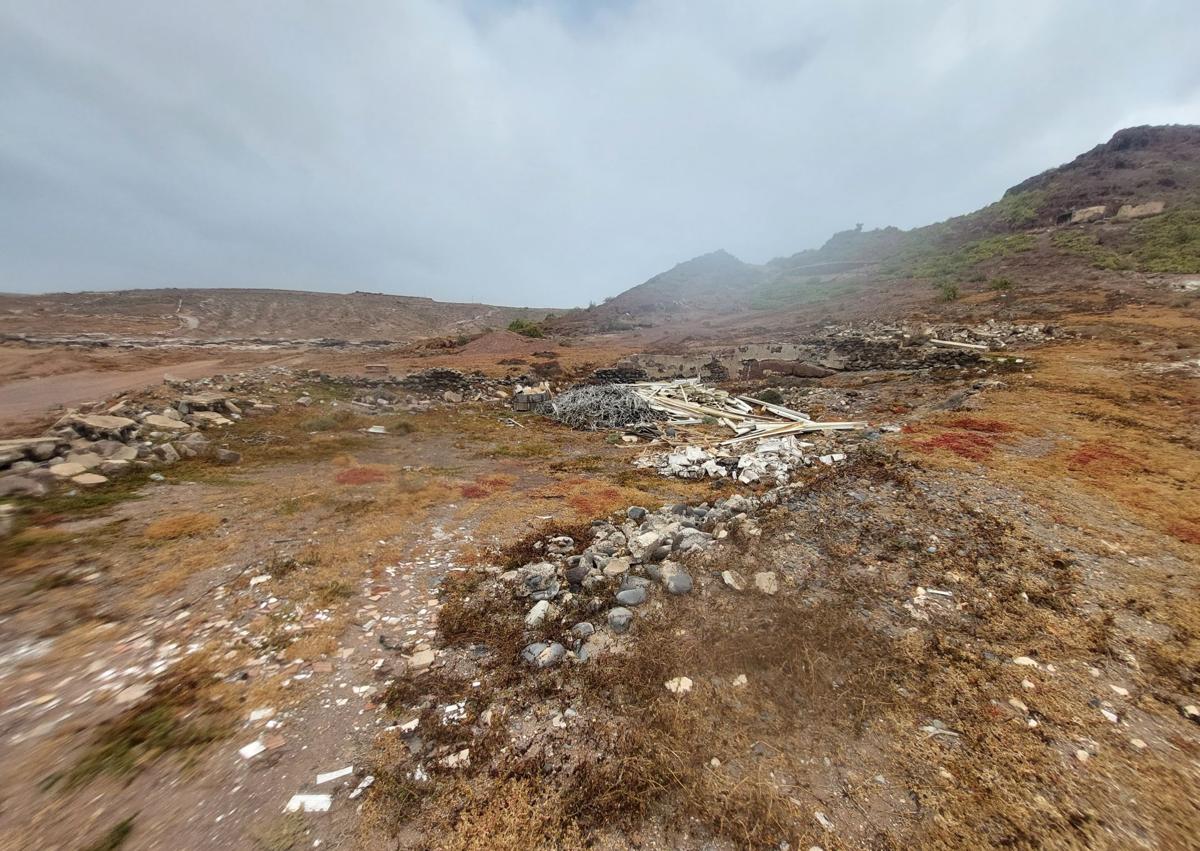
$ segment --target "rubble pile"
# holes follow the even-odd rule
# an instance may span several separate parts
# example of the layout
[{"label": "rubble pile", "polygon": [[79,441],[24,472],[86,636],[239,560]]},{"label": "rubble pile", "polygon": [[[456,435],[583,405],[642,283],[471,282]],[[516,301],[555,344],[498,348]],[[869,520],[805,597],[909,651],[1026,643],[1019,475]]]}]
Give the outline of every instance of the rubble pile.
[{"label": "rubble pile", "polygon": [[614,367],[597,369],[592,374],[590,383],[601,384],[631,384],[646,381],[649,377],[645,370],[637,367],[627,365],[623,366],[619,365]]},{"label": "rubble pile", "polygon": [[709,450],[693,445],[675,447],[665,452],[648,452],[633,462],[637,467],[655,469],[661,476],[691,479],[714,478],[731,478],[743,484],[763,482],[778,485],[789,483],[794,471],[818,463],[829,465],[845,459],[845,452],[818,454],[805,451],[815,448],[813,443],[797,441],[791,434],[786,436],[759,440],[753,448],[740,454],[734,451]]},{"label": "rubble pile", "polygon": [[665,414],[655,410],[644,398],[627,385],[585,385],[576,387],[541,405],[540,410],[557,421],[573,428],[591,431],[603,429],[622,428],[646,425],[665,418]]},{"label": "rubble pile", "polygon": [[248,414],[273,412],[276,408],[245,399],[236,402],[230,395],[214,390],[200,390],[180,396],[161,409],[125,400],[93,413],[71,411],[59,419],[44,436],[0,440],[0,496],[45,496],[56,482],[66,482],[84,487],[98,485],[130,471],[172,464],[184,458],[206,457],[227,465],[240,461],[239,453],[214,445],[204,431],[228,425]]},{"label": "rubble pile", "polygon": [[[735,495],[708,505],[670,505],[653,512],[637,506],[630,507],[620,522],[599,521],[592,526],[593,539],[579,555],[571,555],[577,543],[567,536],[549,538],[544,545],[545,560],[495,575],[501,594],[509,594],[528,608],[524,619],[531,638],[535,633],[542,638],[525,645],[521,658],[531,667],[544,668],[566,661],[584,662],[613,647],[630,630],[642,608],[658,605],[671,597],[691,593],[697,581],[678,561],[681,557],[701,553],[738,527],[745,534],[756,534],[755,521],[748,516],[760,505],[757,499]],[[589,620],[575,620],[569,613],[591,612]],[[557,636],[547,636],[547,625],[557,627]]]},{"label": "rubble pile", "polygon": [[489,378],[478,372],[468,373],[441,367],[428,369],[402,376],[373,375],[369,376],[333,376],[317,372],[314,377],[328,383],[358,388],[354,404],[368,412],[404,411],[415,412],[429,409],[436,402],[482,401],[508,398],[512,381]]}]

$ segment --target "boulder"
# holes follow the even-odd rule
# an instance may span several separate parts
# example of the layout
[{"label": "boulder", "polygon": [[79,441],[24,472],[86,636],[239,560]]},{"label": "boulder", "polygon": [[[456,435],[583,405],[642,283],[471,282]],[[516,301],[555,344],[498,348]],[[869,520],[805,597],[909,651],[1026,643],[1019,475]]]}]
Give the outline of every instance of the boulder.
[{"label": "boulder", "polygon": [[63,462],[50,467],[50,472],[56,477],[60,479],[67,479],[87,472],[87,467],[78,463],[71,463]]},{"label": "boulder", "polygon": [[152,414],[145,417],[143,421],[145,424],[159,430],[176,432],[191,431],[191,426],[184,422],[178,420],[174,420],[161,415]]},{"label": "boulder", "polygon": [[93,452],[70,452],[65,458],[65,462],[79,464],[89,470],[100,465],[104,459],[99,455]]},{"label": "boulder", "polygon": [[11,475],[0,478],[0,497],[24,496],[33,497],[41,497],[47,494],[49,489],[45,483],[29,477],[16,475]]}]

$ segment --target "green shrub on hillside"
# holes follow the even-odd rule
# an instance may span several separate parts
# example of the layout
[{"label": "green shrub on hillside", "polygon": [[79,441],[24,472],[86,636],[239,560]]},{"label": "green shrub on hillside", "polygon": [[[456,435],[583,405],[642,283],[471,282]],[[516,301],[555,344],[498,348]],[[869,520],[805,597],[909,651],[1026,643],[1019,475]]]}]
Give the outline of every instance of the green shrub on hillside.
[{"label": "green shrub on hillside", "polygon": [[1130,231],[1130,242],[1137,267],[1140,271],[1167,273],[1200,273],[1200,210],[1184,210],[1173,211],[1136,223]]},{"label": "green shrub on hillside", "polygon": [[976,265],[988,260],[1003,258],[1031,250],[1035,247],[1036,239],[1033,234],[1021,233],[993,236],[967,243],[955,249],[940,248],[935,246],[924,246],[909,250],[905,261],[910,277],[965,279]]},{"label": "green shrub on hillside", "polygon": [[542,338],[544,335],[541,326],[537,323],[522,319],[514,319],[508,326],[508,330],[531,338]]},{"label": "green shrub on hillside", "polygon": [[1085,258],[1094,268],[1112,270],[1130,269],[1133,265],[1129,258],[1107,246],[1100,244],[1096,232],[1079,228],[1072,228],[1055,232],[1051,239],[1052,245],[1064,252]]}]

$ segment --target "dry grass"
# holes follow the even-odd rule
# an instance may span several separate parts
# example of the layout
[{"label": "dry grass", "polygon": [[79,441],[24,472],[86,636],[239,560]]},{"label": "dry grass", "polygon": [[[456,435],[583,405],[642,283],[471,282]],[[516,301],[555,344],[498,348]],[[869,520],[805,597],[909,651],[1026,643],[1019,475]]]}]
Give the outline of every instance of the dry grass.
[{"label": "dry grass", "polygon": [[145,698],[98,727],[89,746],[70,769],[64,773],[52,775],[42,783],[47,789],[60,784],[69,790],[83,786],[101,775],[124,777],[141,771],[151,762],[166,754],[174,754],[188,762],[211,743],[227,736],[232,730],[232,715],[225,703],[214,694],[212,670],[202,660],[190,659],[179,663],[162,677]]},{"label": "dry grass", "polygon": [[221,519],[214,514],[198,512],[188,512],[165,517],[148,524],[142,535],[149,540],[160,541],[174,540],[180,538],[204,535],[216,529],[221,523]]}]

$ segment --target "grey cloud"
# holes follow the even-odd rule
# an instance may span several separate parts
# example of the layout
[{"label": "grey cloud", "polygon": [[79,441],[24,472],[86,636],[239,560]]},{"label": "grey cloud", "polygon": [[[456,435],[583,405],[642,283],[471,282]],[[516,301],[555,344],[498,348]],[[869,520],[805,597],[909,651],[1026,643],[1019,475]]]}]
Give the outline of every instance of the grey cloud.
[{"label": "grey cloud", "polygon": [[482,301],[564,306],[602,298],[689,257],[721,246],[754,262],[819,244],[831,231],[854,224],[915,226],[980,207],[1029,174],[1071,158],[1129,123],[1195,122],[1200,114],[1200,64],[1190,41],[1200,24],[1200,7],[1188,0],[1138,5],[1087,2],[773,2],[455,3],[420,0],[327,4],[274,0],[156,4],[119,0],[99,4],[16,0],[0,10],[0,288],[11,291],[158,286],[281,286],[332,290],[367,289]]}]

